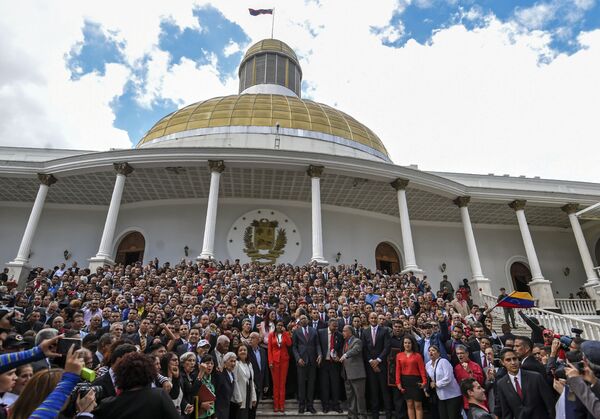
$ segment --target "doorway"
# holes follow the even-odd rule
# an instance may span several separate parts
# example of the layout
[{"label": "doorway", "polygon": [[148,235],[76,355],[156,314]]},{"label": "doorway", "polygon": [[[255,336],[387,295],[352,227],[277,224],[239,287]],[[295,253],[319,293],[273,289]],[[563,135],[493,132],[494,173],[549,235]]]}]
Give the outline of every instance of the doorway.
[{"label": "doorway", "polygon": [[121,264],[125,266],[133,264],[137,262],[142,262],[145,248],[145,240],[143,235],[137,231],[133,231],[124,236],[119,244],[115,261],[117,264]]},{"label": "doorway", "polygon": [[521,292],[531,292],[528,284],[531,281],[532,277],[529,267],[523,263],[519,262],[516,262],[511,265],[510,272],[513,283],[514,290]]},{"label": "doorway", "polygon": [[385,273],[389,274],[398,273],[401,271],[401,267],[400,258],[396,250],[389,243],[383,242],[378,244],[375,251],[376,265],[377,269]]}]

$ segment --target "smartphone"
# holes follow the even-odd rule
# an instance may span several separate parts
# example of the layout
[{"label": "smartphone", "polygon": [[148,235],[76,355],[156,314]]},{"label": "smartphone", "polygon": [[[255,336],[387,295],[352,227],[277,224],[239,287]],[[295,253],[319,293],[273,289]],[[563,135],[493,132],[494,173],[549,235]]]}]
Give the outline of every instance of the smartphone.
[{"label": "smartphone", "polygon": [[81,349],[82,345],[82,340],[77,338],[63,338],[58,341],[57,349],[57,353],[62,354],[60,355],[65,356],[68,352],[72,345],[73,347],[74,345],[74,351]]}]

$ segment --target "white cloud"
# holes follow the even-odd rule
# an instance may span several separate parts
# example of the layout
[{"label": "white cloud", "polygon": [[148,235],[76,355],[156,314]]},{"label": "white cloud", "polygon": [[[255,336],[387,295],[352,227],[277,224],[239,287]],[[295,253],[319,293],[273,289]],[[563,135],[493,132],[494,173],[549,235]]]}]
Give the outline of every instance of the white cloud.
[{"label": "white cloud", "polygon": [[[539,55],[552,56],[549,33],[539,30],[526,30],[514,23],[500,23],[492,17],[486,17],[486,27],[470,31],[459,25],[437,31],[427,46],[411,41],[398,50],[384,46],[372,27],[387,27],[393,12],[406,6],[409,1],[381,0],[373,7],[364,7],[363,1],[323,2],[256,0],[252,7],[265,8],[276,6],[275,35],[293,47],[301,58],[304,77],[315,100],[337,106],[374,130],[386,144],[394,161],[399,164],[417,163],[423,170],[538,175],[543,177],[600,181],[600,171],[589,169],[597,166],[597,111],[600,107],[600,86],[596,81],[600,68],[600,30],[582,34],[578,41],[586,47],[571,56],[559,55],[548,64],[540,64]],[[190,5],[183,2],[141,1],[49,4],[42,1],[17,6],[4,1],[0,6],[0,97],[4,115],[0,123],[2,144],[103,149],[128,144],[125,132],[112,127],[114,116],[109,106],[111,98],[120,94],[125,83],[134,77],[124,65],[109,65],[104,76],[91,74],[71,82],[62,57],[78,41],[82,40],[81,30],[85,17],[99,23],[107,30],[118,31],[116,38],[126,42],[125,54],[130,65],[149,53],[147,83],[137,100],[147,107],[159,98],[185,104],[237,92],[237,80],[219,78],[215,59],[202,66],[186,59],[169,68],[169,54],[156,49],[160,20],[169,17],[181,27],[199,27]],[[238,2],[222,1],[215,3],[227,18],[240,25],[254,42],[270,36],[271,22],[268,17],[252,17]],[[552,14],[551,8],[520,9],[520,19],[529,28],[539,28]],[[581,10],[596,3],[590,0],[576,0]],[[232,43],[225,49],[229,53],[236,49]],[[390,31],[390,38],[399,33]]]},{"label": "white cloud", "polygon": [[230,40],[224,50],[224,54],[227,58],[228,57],[236,53],[241,51],[241,46],[237,43],[232,40]]},{"label": "white cloud", "polygon": [[528,8],[518,9],[515,13],[515,17],[518,22],[529,29],[541,29],[544,25],[555,17],[558,9],[557,4],[541,3]]}]

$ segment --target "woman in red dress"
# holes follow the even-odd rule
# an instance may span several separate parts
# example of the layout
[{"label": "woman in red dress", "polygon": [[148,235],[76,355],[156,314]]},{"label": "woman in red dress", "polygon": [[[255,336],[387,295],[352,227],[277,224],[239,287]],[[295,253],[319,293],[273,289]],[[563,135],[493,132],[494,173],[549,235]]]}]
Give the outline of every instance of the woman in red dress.
[{"label": "woman in red dress", "polygon": [[268,360],[273,382],[273,398],[274,412],[284,412],[285,408],[285,401],[286,383],[289,361],[289,354],[288,350],[292,343],[291,336],[286,330],[283,321],[277,321],[274,331],[269,334],[268,341]]},{"label": "woman in red dress", "polygon": [[409,337],[404,337],[403,342],[403,351],[397,354],[396,361],[396,384],[399,390],[406,400],[409,419],[423,419],[423,409],[422,404],[424,397],[423,389],[426,388],[427,382],[425,367],[423,359],[421,355],[418,351],[418,347],[416,341]]}]

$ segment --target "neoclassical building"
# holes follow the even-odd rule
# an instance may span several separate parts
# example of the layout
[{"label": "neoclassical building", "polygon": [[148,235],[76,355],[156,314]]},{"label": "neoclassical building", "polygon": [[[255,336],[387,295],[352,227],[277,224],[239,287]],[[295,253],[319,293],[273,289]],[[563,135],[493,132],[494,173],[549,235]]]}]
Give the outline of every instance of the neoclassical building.
[{"label": "neoclassical building", "polygon": [[196,102],[159,120],[132,150],[91,151],[0,147],[0,256],[21,284],[33,266],[52,266],[67,259],[89,267],[157,258],[162,262],[189,258],[303,264],[312,261],[323,265],[357,263],[388,271],[409,271],[428,276],[435,288],[444,273],[455,283],[467,277],[478,294],[496,295],[498,287],[531,291],[541,307],[557,308],[557,301],[584,285],[597,300],[598,275],[594,267],[600,265],[600,210],[584,210],[600,201],[600,184],[522,177],[431,172],[393,164],[382,140],[372,130],[340,110],[301,97],[302,70],[295,52],[282,41],[270,39],[258,42],[247,51],[239,67],[239,94]]}]

